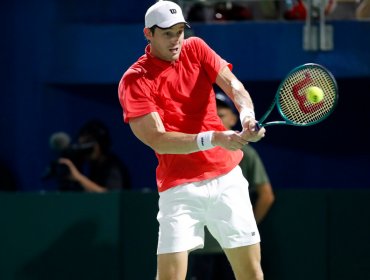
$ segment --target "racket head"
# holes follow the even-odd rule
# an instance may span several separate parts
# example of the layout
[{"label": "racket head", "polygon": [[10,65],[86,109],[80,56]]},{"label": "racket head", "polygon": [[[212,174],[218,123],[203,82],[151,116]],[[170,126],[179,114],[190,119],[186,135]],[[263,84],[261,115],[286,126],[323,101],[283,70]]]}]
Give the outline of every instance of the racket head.
[{"label": "racket head", "polygon": [[[307,126],[316,124],[326,119],[333,111],[338,101],[338,89],[336,81],[333,75],[324,67],[318,64],[311,63],[307,63],[293,69],[280,84],[275,97],[275,102],[278,110],[284,121],[279,123],[298,126]],[[324,96],[323,100],[317,103],[312,103],[306,99],[306,90],[313,85],[320,88],[324,91]]]}]

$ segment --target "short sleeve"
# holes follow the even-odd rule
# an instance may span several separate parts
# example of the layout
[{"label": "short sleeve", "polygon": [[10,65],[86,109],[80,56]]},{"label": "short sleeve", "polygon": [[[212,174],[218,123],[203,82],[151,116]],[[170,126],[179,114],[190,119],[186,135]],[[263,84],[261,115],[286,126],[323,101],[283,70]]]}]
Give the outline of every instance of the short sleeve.
[{"label": "short sleeve", "polygon": [[219,72],[223,67],[228,66],[232,71],[232,65],[225,60],[206,44],[205,41],[200,38],[196,37],[192,37],[189,39],[189,43],[193,50],[197,55],[200,60],[200,62],[212,82],[214,83]]},{"label": "short sleeve", "polygon": [[123,76],[119,84],[118,92],[119,100],[123,110],[123,117],[125,122],[128,123],[131,118],[139,117],[152,112],[156,111],[156,107],[152,99],[151,94],[151,88],[143,81],[145,80],[142,74],[139,72],[130,68]]}]

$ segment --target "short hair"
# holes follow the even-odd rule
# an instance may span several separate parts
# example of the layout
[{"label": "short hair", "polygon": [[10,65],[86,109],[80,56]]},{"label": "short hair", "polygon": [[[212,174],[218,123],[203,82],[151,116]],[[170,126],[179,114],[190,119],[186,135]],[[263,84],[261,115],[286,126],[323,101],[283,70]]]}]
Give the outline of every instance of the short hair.
[{"label": "short hair", "polygon": [[159,28],[157,25],[155,25],[149,28],[152,34],[154,35],[156,29]]}]

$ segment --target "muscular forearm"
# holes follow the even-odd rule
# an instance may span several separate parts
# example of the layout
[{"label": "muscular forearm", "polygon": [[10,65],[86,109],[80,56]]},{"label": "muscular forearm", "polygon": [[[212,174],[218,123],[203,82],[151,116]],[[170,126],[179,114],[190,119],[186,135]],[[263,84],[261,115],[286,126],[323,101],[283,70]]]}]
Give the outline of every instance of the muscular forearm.
[{"label": "muscular forearm", "polygon": [[254,108],[253,103],[251,97],[249,93],[245,88],[243,84],[238,80],[228,67],[224,67],[220,72],[216,80],[216,82],[222,89],[233,101],[235,105],[239,112],[246,108],[253,110]]},{"label": "muscular forearm", "polygon": [[154,137],[152,141],[148,142],[148,145],[159,154],[187,154],[199,151],[196,140],[197,134],[188,134],[176,132],[163,132],[158,135],[158,137]]}]

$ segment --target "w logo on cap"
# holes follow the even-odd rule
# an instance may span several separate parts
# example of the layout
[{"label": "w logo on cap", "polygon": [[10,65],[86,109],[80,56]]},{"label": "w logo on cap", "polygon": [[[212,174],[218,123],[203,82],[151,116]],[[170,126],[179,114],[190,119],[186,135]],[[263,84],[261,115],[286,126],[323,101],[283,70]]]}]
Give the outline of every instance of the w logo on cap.
[{"label": "w logo on cap", "polygon": [[169,9],[170,13],[172,14],[176,14],[177,12],[177,10],[175,9]]}]

